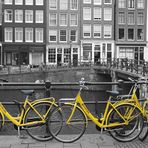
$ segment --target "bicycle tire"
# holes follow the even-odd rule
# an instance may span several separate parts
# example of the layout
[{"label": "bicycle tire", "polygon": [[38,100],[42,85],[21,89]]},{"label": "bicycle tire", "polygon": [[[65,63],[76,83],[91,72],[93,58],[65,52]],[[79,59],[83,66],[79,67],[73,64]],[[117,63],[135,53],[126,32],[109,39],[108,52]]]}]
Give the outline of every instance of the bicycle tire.
[{"label": "bicycle tire", "polygon": [[[38,140],[39,141],[47,141],[53,138],[50,133],[49,130],[47,121],[48,123],[48,120],[46,119],[46,123],[42,124],[37,124],[30,126],[25,126],[25,128],[28,134],[29,135],[34,139]],[[24,118],[24,123],[27,123],[33,121],[37,121],[42,120],[39,117],[32,108],[29,108],[27,111],[26,116]],[[40,102],[38,103],[34,105],[33,104],[33,108],[35,108],[40,114],[43,118],[43,116],[46,112],[47,110],[51,105],[51,103],[44,102]]]},{"label": "bicycle tire", "polygon": [[[49,122],[49,129],[52,136],[57,140],[64,143],[71,143],[79,139],[84,133],[86,129],[87,124],[87,120],[86,117],[79,107],[76,107],[75,111],[70,121],[71,122],[67,124],[66,122],[69,117],[70,116],[74,106],[75,105],[65,104],[57,108],[51,112],[51,113],[48,119],[49,119],[48,124]],[[57,132],[58,131],[60,132]]]},{"label": "bicycle tire", "polygon": [[2,115],[2,113],[0,113],[0,132],[4,124],[4,119]]},{"label": "bicycle tire", "polygon": [[[128,125],[124,125],[116,127],[112,129],[111,129],[108,131],[112,137],[118,141],[123,142],[128,142],[133,140],[137,138],[140,134],[143,128],[143,118],[141,113],[139,109],[132,105],[128,104],[123,104],[125,105],[120,105],[116,108],[120,114],[126,118],[127,113],[129,113],[133,108],[133,112],[131,116],[132,117],[129,121]],[[124,122],[119,115],[115,110],[112,110],[109,115],[108,120],[108,126],[111,123],[117,122],[120,123],[120,122],[122,123]]]},{"label": "bicycle tire", "polygon": [[147,121],[145,121],[144,126],[141,133],[140,134],[138,138],[140,141],[143,141],[147,138],[148,134],[148,125]]}]

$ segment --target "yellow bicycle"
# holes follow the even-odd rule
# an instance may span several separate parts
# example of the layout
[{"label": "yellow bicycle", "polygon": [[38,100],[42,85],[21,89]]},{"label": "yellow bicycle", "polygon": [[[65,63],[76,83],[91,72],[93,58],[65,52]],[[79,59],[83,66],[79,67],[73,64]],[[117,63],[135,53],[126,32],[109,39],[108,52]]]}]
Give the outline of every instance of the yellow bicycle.
[{"label": "yellow bicycle", "polygon": [[55,107],[57,107],[55,100],[53,97],[40,99],[34,101],[30,101],[29,98],[29,96],[33,94],[34,90],[22,90],[22,91],[26,96],[25,102],[22,104],[19,102],[15,101],[15,103],[19,105],[20,110],[20,114],[19,115],[15,117],[10,114],[6,109],[2,103],[0,103],[0,127],[1,129],[5,122],[5,117],[6,117],[14,124],[18,131],[18,135],[20,138],[20,130],[26,130],[29,135],[33,138],[37,140],[42,141],[50,140],[52,137],[50,133],[49,133],[47,121],[48,121],[47,119],[50,111]]},{"label": "yellow bicycle", "polygon": [[[139,96],[138,98],[137,93],[140,93],[138,92],[140,89],[140,84],[143,84],[144,82],[139,81],[132,78],[128,78],[130,81],[134,83],[134,84],[131,88],[130,92],[129,93],[126,97],[126,99],[124,99],[124,102],[128,102],[133,103],[139,108],[141,108],[141,111],[143,116],[145,120],[145,124],[143,125],[145,125],[140,135],[139,136],[139,140],[143,141],[144,140],[145,140],[148,134],[148,124],[147,126],[148,122],[148,98],[146,98],[142,101],[144,102],[140,102],[139,100]],[[124,96],[125,95],[121,96],[121,99],[125,98],[124,97]],[[122,83],[124,83],[123,81]]]},{"label": "yellow bicycle", "polygon": [[[110,131],[110,133],[116,140],[124,142],[126,141],[130,141],[136,138],[141,132],[143,126],[143,122],[142,118],[141,109],[139,108],[134,104],[129,102],[119,101],[115,103],[111,103],[111,101],[112,97],[111,98],[110,96],[108,101],[102,118],[95,117],[88,109],[83,101],[81,97],[81,92],[83,88],[86,88],[84,79],[83,78],[80,82],[80,89],[77,94],[76,98],[70,99],[62,99],[61,98],[59,107],[55,108],[52,112],[50,112],[48,124],[49,124],[49,130],[52,136],[59,141],[62,142],[68,143],[73,142],[79,139],[84,133],[86,129],[88,122],[88,118],[101,129],[101,133],[104,129]],[[112,96],[117,96],[118,92],[110,91],[111,95]],[[122,132],[123,130],[124,128],[124,132]]]}]

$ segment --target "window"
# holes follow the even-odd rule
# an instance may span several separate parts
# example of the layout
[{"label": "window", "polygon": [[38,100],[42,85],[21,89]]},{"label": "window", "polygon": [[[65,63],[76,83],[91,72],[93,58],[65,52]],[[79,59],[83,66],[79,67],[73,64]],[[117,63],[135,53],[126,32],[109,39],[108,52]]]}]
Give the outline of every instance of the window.
[{"label": "window", "polygon": [[144,30],[142,29],[137,29],[137,40],[144,40]]},{"label": "window", "polygon": [[37,23],[43,23],[43,10],[36,10],[35,15],[36,24]]},{"label": "window", "polygon": [[60,41],[62,42],[66,42],[67,40],[67,34],[66,30],[60,30]]},{"label": "window", "polygon": [[5,42],[12,42],[13,33],[12,28],[5,28]]},{"label": "window", "polygon": [[135,0],[128,0],[128,8],[135,8]]},{"label": "window", "polygon": [[124,40],[125,35],[124,34],[124,28],[119,28],[119,40]]},{"label": "window", "polygon": [[88,24],[84,25],[83,26],[83,37],[86,38],[90,38],[91,36],[91,25],[90,24],[86,25]]},{"label": "window", "polygon": [[43,1],[45,0],[36,0],[36,5],[43,5]]},{"label": "window", "polygon": [[113,20],[112,19],[112,8],[104,8],[104,20],[109,21]]},{"label": "window", "polygon": [[133,40],[134,38],[134,30],[135,29],[131,28],[129,29],[128,30],[128,40]]},{"label": "window", "polygon": [[67,14],[60,14],[60,26],[67,26]]},{"label": "window", "polygon": [[94,0],[94,5],[101,5],[102,4],[102,0]]},{"label": "window", "polygon": [[52,26],[56,26],[57,24],[57,14],[51,14],[50,12],[49,17],[49,25]]},{"label": "window", "polygon": [[134,12],[128,12],[128,24],[134,24],[135,22],[134,16]]},{"label": "window", "polygon": [[49,41],[52,42],[56,42],[57,40],[57,30],[49,30]]},{"label": "window", "polygon": [[64,48],[64,63],[66,63],[70,62],[70,57],[71,59],[70,55],[72,55],[70,53],[70,51],[71,53],[70,48]]},{"label": "window", "polygon": [[101,36],[101,25],[97,24],[95,24],[94,27],[94,38],[100,38]]},{"label": "window", "polygon": [[28,23],[33,23],[33,10],[25,10],[25,22]]},{"label": "window", "polygon": [[91,8],[87,7],[83,8],[83,20],[91,20]]},{"label": "window", "polygon": [[36,28],[35,31],[35,36],[36,42],[43,42],[43,28]]},{"label": "window", "polygon": [[12,0],[4,0],[4,4],[12,4]]},{"label": "window", "polygon": [[23,28],[15,28],[15,42],[23,42]]},{"label": "window", "polygon": [[60,10],[67,10],[68,8],[68,0],[60,0]]},{"label": "window", "polygon": [[92,0],[83,0],[83,3],[89,3],[90,5],[91,1]]},{"label": "window", "polygon": [[49,48],[48,53],[48,62],[51,63],[55,63],[56,61],[56,49],[54,48]]},{"label": "window", "polygon": [[33,42],[33,28],[25,28],[25,41],[28,42]]},{"label": "window", "polygon": [[124,24],[125,22],[125,13],[123,12],[119,12],[118,19],[118,23],[120,24]]},{"label": "window", "polygon": [[6,9],[5,12],[5,22],[12,22],[12,18],[13,20],[12,16],[13,18],[12,10],[8,9]]},{"label": "window", "polygon": [[125,59],[123,58],[133,59],[134,57],[134,47],[120,47],[119,50],[119,58]]},{"label": "window", "polygon": [[25,5],[33,5],[33,0],[25,0]]},{"label": "window", "polygon": [[112,2],[112,0],[104,0],[104,4],[111,4]]},{"label": "window", "polygon": [[139,25],[143,25],[144,23],[144,13],[142,12],[138,12],[137,21],[138,26]]},{"label": "window", "polygon": [[73,26],[77,26],[78,24],[77,14],[71,14],[70,17],[70,25]]},{"label": "window", "polygon": [[73,10],[77,10],[78,8],[78,0],[70,0],[70,9]]},{"label": "window", "polygon": [[118,7],[121,8],[125,8],[126,6],[126,0],[118,0]]},{"label": "window", "polygon": [[110,25],[104,25],[104,38],[111,38],[112,36],[112,26]]},{"label": "window", "polygon": [[94,20],[101,20],[102,16],[102,9],[99,7],[95,7],[94,10]]},{"label": "window", "polygon": [[84,60],[88,61],[92,59],[92,44],[83,44],[83,60]]},{"label": "window", "polygon": [[137,8],[142,9],[144,8],[144,0],[137,0]]},{"label": "window", "polygon": [[49,9],[55,10],[56,8],[57,10],[57,0],[49,0]]},{"label": "window", "polygon": [[24,22],[23,21],[23,10],[15,10],[15,22],[20,23]]},{"label": "window", "polygon": [[75,42],[77,41],[77,31],[75,30],[70,30],[70,41]]},{"label": "window", "polygon": [[23,0],[15,0],[15,5],[23,5]]}]

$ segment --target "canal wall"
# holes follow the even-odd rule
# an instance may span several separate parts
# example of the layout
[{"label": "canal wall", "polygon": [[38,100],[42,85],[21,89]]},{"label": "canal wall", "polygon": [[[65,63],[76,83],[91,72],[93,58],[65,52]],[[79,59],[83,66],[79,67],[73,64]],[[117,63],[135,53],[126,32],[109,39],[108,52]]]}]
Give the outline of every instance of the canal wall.
[{"label": "canal wall", "polygon": [[9,74],[1,75],[1,78],[8,80],[10,82],[34,82],[38,80],[43,81],[60,82],[77,82],[83,77],[84,77],[86,81],[102,82],[107,81],[107,82],[111,81],[110,75],[100,74],[100,75],[96,73],[96,71],[92,68],[86,68],[80,67],[78,68],[73,68],[69,69],[65,68],[61,69],[55,69],[47,71],[29,72],[18,74]]}]

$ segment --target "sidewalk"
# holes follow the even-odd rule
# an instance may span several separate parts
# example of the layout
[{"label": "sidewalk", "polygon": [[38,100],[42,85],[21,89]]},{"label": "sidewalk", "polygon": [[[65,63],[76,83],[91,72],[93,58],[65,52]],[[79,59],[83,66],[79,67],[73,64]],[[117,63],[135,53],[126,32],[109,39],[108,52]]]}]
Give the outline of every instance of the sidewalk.
[{"label": "sidewalk", "polygon": [[100,134],[85,134],[77,141],[73,143],[68,144],[64,144],[57,141],[53,139],[53,140],[45,142],[39,142],[34,140],[29,137],[27,137],[20,139],[16,136],[0,136],[0,148],[148,148],[148,139],[143,143],[138,140],[135,140],[131,142],[125,143],[121,143],[116,141],[111,137],[110,136],[105,134],[100,139]]}]

